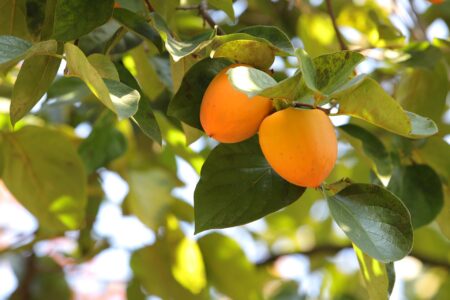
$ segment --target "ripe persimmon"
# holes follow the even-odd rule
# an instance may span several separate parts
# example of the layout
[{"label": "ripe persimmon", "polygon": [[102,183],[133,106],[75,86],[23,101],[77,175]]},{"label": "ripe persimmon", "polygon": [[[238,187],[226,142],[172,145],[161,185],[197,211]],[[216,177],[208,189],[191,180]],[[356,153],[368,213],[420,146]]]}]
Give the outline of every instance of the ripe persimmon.
[{"label": "ripe persimmon", "polygon": [[318,187],[330,173],[334,167],[337,156],[337,140],[334,128],[328,116],[322,111],[317,109],[305,110],[297,109],[292,107],[277,112],[264,119],[259,130],[259,140],[262,151],[269,164],[279,175],[288,181],[296,185],[306,187]]},{"label": "ripe persimmon", "polygon": [[272,102],[269,98],[258,96],[250,98],[244,93],[235,89],[229,81],[227,73],[228,69],[239,66],[235,64],[219,72],[209,85],[203,97],[200,112],[200,120],[203,128],[207,135],[222,143],[234,143],[242,141],[249,138],[257,133],[259,127],[264,118],[270,113],[273,107]]}]

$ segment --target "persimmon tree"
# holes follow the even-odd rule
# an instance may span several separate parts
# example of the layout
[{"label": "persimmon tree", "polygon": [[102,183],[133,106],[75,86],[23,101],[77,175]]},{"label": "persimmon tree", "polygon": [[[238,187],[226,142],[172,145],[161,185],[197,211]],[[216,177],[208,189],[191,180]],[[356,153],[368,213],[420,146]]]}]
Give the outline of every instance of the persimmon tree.
[{"label": "persimmon tree", "polygon": [[[69,285],[72,269],[86,264],[114,246],[114,241],[98,233],[95,226],[113,187],[102,182],[104,172],[120,175],[129,188],[121,204],[121,213],[138,219],[156,238],[131,252],[129,264],[132,275],[121,283],[129,299],[143,299],[150,295],[166,299],[373,299],[387,299],[397,285],[398,295],[413,299],[450,299],[450,199],[449,178],[450,166],[448,84],[450,1],[380,1],[156,0],[0,0],[0,173],[2,193],[30,212],[39,225],[28,234],[0,227],[0,235],[14,236],[11,241],[0,246],[0,260],[14,263],[18,283],[12,299],[70,299],[77,290],[76,284]],[[315,282],[289,278],[281,267],[283,259],[305,256]],[[182,200],[173,192],[182,185],[182,160],[198,174],[195,191]],[[256,258],[246,257],[247,245],[224,228],[237,227],[253,246],[258,245]],[[406,280],[402,276],[396,281],[396,262],[402,260],[403,269],[419,265],[421,271]],[[335,258],[347,251],[346,264],[358,260],[360,272],[342,269]],[[56,247],[61,239],[71,244],[70,250]],[[433,27],[443,30],[443,35],[434,36]]]}]

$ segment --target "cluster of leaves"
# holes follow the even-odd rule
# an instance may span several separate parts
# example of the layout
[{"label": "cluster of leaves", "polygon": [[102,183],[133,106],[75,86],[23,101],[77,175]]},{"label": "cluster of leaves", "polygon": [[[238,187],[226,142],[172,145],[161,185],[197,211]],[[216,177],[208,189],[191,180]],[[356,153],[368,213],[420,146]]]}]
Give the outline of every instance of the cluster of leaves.
[{"label": "cluster of leaves", "polygon": [[[266,284],[277,280],[273,274],[262,271],[249,262],[237,243],[222,234],[210,233],[194,241],[180,230],[181,222],[195,223],[195,232],[241,225],[266,217],[267,224],[277,224],[283,217],[292,218],[295,229],[308,222],[305,213],[321,198],[326,199],[332,217],[352,243],[325,233],[316,245],[338,243],[355,249],[370,296],[375,299],[387,298],[393,286],[393,262],[411,253],[428,254],[427,250],[413,248],[413,234],[416,241],[437,217],[443,235],[450,236],[448,216],[449,178],[448,146],[442,138],[450,132],[442,117],[446,109],[448,41],[406,43],[404,38],[378,6],[372,3],[363,6],[337,1],[338,24],[354,28],[366,39],[359,44],[363,47],[388,47],[401,44],[397,60],[385,60],[389,67],[369,75],[355,75],[355,68],[366,58],[357,51],[340,50],[329,16],[319,6],[316,12],[278,18],[275,23],[280,27],[252,24],[223,27],[231,34],[218,34],[218,28],[203,29],[206,1],[188,1],[187,5],[200,13],[200,17],[188,10],[177,10],[180,1],[118,1],[121,7],[115,7],[114,1],[4,0],[0,5],[0,71],[5,74],[0,80],[0,91],[10,104],[8,114],[0,114],[0,175],[8,190],[40,223],[33,241],[17,250],[29,250],[35,242],[60,236],[70,230],[79,230],[78,251],[69,254],[79,263],[93,257],[106,247],[90,235],[103,196],[98,177],[104,167],[116,172],[127,181],[130,191],[123,204],[124,213],[134,215],[148,227],[159,234],[155,243],[134,252],[131,261],[134,277],[129,284],[129,297],[143,297],[142,292],[168,299],[208,299],[215,290],[234,299],[261,299]],[[234,62],[248,64],[228,72],[230,83],[249,96],[262,95],[271,98],[276,106],[301,105],[332,107],[331,114],[351,116],[350,122],[338,128],[340,141],[351,144],[353,149],[341,157],[334,171],[320,193],[290,184],[273,171],[263,156],[256,136],[242,143],[207,146],[199,154],[187,146],[202,136],[199,112],[203,95],[211,80],[224,68]],[[182,184],[177,177],[176,157],[183,158],[201,175],[194,194],[194,208],[173,196],[171,191]],[[289,77],[282,72],[269,76],[267,70],[277,57],[288,63],[293,58],[299,62]],[[265,292],[264,298],[282,299],[284,293],[295,293],[297,286],[288,281],[275,291]],[[274,227],[258,237],[272,246],[289,228]],[[231,21],[235,18],[231,1],[209,1],[209,6],[225,12]],[[262,13],[285,4],[268,4],[261,0],[249,5]],[[89,136],[81,140],[73,129],[85,123],[93,126]],[[332,218],[315,225],[318,234],[331,231]],[[290,37],[298,33],[305,48],[293,48]],[[397,83],[394,95],[387,93],[381,83]],[[65,61],[64,77],[57,73]],[[433,20],[433,8],[424,16]],[[348,167],[352,159],[358,162],[356,166]],[[307,28],[323,28],[322,33]],[[285,207],[281,213],[268,215]],[[445,254],[442,264],[449,264]]]}]

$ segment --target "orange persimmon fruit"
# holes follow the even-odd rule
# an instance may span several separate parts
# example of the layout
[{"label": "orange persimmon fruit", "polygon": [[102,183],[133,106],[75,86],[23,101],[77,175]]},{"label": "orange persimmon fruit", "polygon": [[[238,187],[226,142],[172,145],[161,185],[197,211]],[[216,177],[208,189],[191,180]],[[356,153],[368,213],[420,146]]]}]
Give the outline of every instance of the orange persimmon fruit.
[{"label": "orange persimmon fruit", "polygon": [[445,0],[427,0],[433,4],[442,4],[444,1]]},{"label": "orange persimmon fruit", "polygon": [[228,79],[227,71],[231,68],[244,65],[234,64],[219,72],[211,82],[206,90],[202,100],[200,111],[200,120],[203,128],[207,135],[223,143],[236,143],[247,139],[256,134],[260,125],[263,120],[271,111],[273,107],[272,102],[269,98],[258,96],[250,98],[244,93],[237,90],[231,84]]},{"label": "orange persimmon fruit", "polygon": [[328,176],[334,167],[337,157],[337,140],[334,128],[328,116],[322,111],[317,109],[305,110],[298,109],[291,107],[277,112],[265,118],[260,127],[259,132],[259,142],[263,153],[268,162],[275,171],[282,177],[293,184],[304,187],[318,187]]}]

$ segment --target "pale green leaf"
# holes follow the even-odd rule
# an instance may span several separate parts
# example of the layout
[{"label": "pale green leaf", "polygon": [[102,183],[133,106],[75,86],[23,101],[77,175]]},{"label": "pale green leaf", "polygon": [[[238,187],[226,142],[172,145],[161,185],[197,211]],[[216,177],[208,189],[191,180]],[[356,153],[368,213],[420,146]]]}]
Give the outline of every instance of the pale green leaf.
[{"label": "pale green leaf", "polygon": [[377,82],[370,78],[365,78],[347,89],[341,90],[333,94],[333,98],[339,103],[339,114],[349,115],[361,119],[392,132],[410,138],[423,138],[437,133],[437,128],[433,121],[431,120],[403,110],[401,106],[390,95],[389,96]]},{"label": "pale green leaf", "polygon": [[119,81],[119,76],[114,64],[108,56],[101,54],[96,53],[89,56],[88,55],[88,60],[91,65],[95,68],[98,73],[102,78],[107,79],[118,81]]},{"label": "pale green leaf", "polygon": [[386,265],[367,255],[353,243],[353,247],[359,262],[361,273],[365,283],[367,292],[370,300],[385,300],[389,298],[389,280]]},{"label": "pale green leaf", "polygon": [[29,38],[29,33],[27,27],[26,16],[27,18],[26,4],[26,0],[0,0],[0,35],[12,35],[20,38],[27,39]]},{"label": "pale green leaf", "polygon": [[262,282],[259,282],[256,268],[247,258],[237,242],[230,238],[220,234],[213,233],[200,238],[198,242],[204,258],[207,274],[215,288],[232,299],[253,300],[261,299]]},{"label": "pale green leaf", "polygon": [[44,128],[28,126],[16,132],[4,134],[3,139],[4,143],[3,152],[5,162],[2,177],[7,187],[20,203],[38,219],[40,226],[44,231],[52,233],[78,229],[82,226],[86,201],[86,187],[87,179],[83,164],[69,140],[59,132]]},{"label": "pale green leaf", "polygon": [[11,99],[10,112],[11,123],[14,124],[26,115],[48,90],[54,79],[57,73],[61,60],[51,56],[34,56],[29,58],[23,63],[14,86],[12,97]]}]

